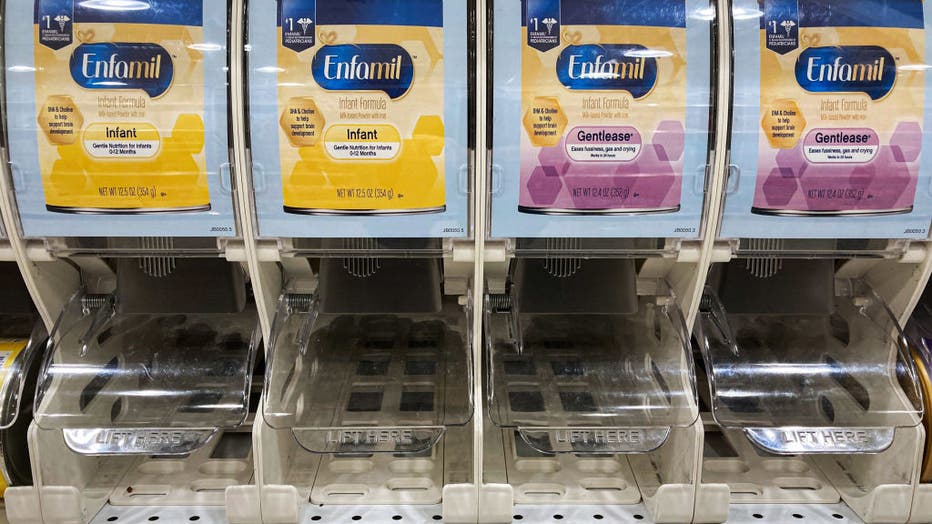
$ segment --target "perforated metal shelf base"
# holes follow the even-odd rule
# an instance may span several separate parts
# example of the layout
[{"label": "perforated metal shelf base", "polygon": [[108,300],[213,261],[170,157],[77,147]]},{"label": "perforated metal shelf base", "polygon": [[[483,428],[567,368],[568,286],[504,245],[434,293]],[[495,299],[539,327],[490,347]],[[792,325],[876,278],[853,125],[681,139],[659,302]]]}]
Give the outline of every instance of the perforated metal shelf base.
[{"label": "perforated metal shelf base", "polygon": [[849,508],[844,504],[787,504],[773,505],[751,504],[732,504],[729,509],[729,518],[726,524],[771,523],[791,524],[796,522],[800,523],[837,524],[863,524],[862,520]]},{"label": "perforated metal shelf base", "polygon": [[[306,505],[303,509],[300,524],[330,523],[413,524],[443,523],[441,505],[389,506]],[[861,520],[844,504],[793,504],[777,505],[733,504],[730,508],[727,524],[791,523],[844,524],[862,524]],[[548,523],[574,523],[652,524],[643,504],[631,505],[571,506],[515,505],[513,524]],[[107,505],[100,511],[90,524],[149,524],[153,522],[171,524],[197,523],[202,524],[227,524],[223,507],[166,507],[162,508],[115,506]]]},{"label": "perforated metal shelf base", "polygon": [[[642,503],[637,505],[563,506],[515,505],[513,524],[564,523],[654,524]],[[776,524],[808,523],[827,524],[862,524],[861,520],[844,504],[759,505],[755,504],[731,504],[727,524],[759,524],[763,523]]]},{"label": "perforated metal shelf base", "polygon": [[514,507],[514,524],[563,523],[581,524],[586,523],[609,523],[613,524],[644,523],[652,524],[647,511],[643,504],[623,505],[562,505],[558,506],[540,505],[525,505],[521,504]]},{"label": "perforated metal shelf base", "polygon": [[117,506],[107,505],[92,519],[90,524],[186,524],[190,523],[203,524],[227,524],[225,509],[219,506],[205,507],[190,506],[184,507],[177,507]]},{"label": "perforated metal shelf base", "polygon": [[309,505],[304,507],[300,524],[329,524],[344,523],[351,524],[356,523],[367,524],[415,524],[442,523],[442,507],[438,505],[382,506],[346,505]]},{"label": "perforated metal shelf base", "polygon": [[[438,505],[394,506],[307,505],[302,510],[300,524],[333,523],[364,523],[393,524],[400,523],[414,524],[441,523],[442,506]],[[160,524],[227,524],[225,510],[221,507],[135,507],[106,505],[89,524],[150,524],[154,522]]]}]

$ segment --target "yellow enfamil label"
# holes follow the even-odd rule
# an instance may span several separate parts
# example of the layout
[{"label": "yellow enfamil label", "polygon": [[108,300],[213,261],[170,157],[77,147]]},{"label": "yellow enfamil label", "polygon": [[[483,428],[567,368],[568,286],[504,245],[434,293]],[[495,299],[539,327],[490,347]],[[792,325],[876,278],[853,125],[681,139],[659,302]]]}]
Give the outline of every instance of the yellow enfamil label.
[{"label": "yellow enfamil label", "polygon": [[415,213],[444,211],[446,202],[444,163],[444,121],[443,0],[415,0],[401,10],[394,1],[361,9],[341,0],[279,0],[278,93],[280,113],[280,145],[284,207],[287,212],[318,214],[343,213]]},{"label": "yellow enfamil label", "polygon": [[182,0],[159,0],[147,2],[129,2],[108,8],[99,1],[37,0],[35,32],[36,96],[39,129],[38,152],[47,208],[53,211],[76,212],[139,212],[208,210],[210,206],[205,150],[202,2]]}]

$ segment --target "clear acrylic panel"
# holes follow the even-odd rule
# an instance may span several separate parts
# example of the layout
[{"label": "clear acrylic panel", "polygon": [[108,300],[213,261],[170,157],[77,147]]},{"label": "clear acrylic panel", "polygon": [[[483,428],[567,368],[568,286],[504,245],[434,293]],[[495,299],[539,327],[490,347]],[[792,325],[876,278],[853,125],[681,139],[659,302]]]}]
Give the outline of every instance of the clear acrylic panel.
[{"label": "clear acrylic panel", "polygon": [[693,365],[683,315],[664,284],[638,290],[635,312],[627,314],[523,314],[514,298],[516,294],[489,296],[486,302],[486,343],[489,351],[490,417],[497,426],[515,428],[528,445],[543,453],[623,453],[652,451],[664,443],[673,427],[685,427],[694,423],[698,416]]},{"label": "clear acrylic panel", "polygon": [[323,453],[365,454],[379,452],[408,453],[428,452],[450,426],[462,426],[471,419],[472,408],[471,336],[469,307],[459,305],[457,297],[444,296],[439,311],[432,313],[365,314],[321,312],[318,294],[285,294],[280,301],[270,346],[264,402],[265,421],[273,428],[292,430],[299,444],[309,451]]},{"label": "clear acrylic panel", "polygon": [[206,237],[58,237],[44,239],[44,246],[50,252],[61,258],[76,256],[103,256],[113,258],[122,257],[161,257],[218,258],[224,255],[225,247],[222,239]]},{"label": "clear acrylic panel", "polygon": [[907,251],[910,241],[902,239],[799,239],[741,238],[731,240],[734,254],[741,258],[777,258],[786,259],[791,258],[802,259],[873,258],[895,259],[902,257]]},{"label": "clear acrylic panel", "polygon": [[927,367],[932,367],[932,289],[927,288],[921,297],[905,328],[906,334],[911,345],[916,351],[917,356],[925,362]]},{"label": "clear acrylic panel", "polygon": [[614,239],[608,238],[518,238],[507,242],[516,257],[536,258],[557,257],[602,258],[655,258],[676,256],[681,247],[681,239],[629,238]]},{"label": "clear acrylic panel", "polygon": [[708,287],[704,294],[697,334],[709,377],[713,417],[724,428],[742,429],[755,444],[769,452],[781,454],[879,452],[891,446],[896,428],[917,426],[922,418],[921,396],[916,373],[901,329],[885,303],[866,283],[856,280],[837,280],[834,284],[834,294],[829,310],[788,314],[780,311],[753,314],[729,312],[714,289]]},{"label": "clear acrylic panel", "polygon": [[412,258],[441,257],[452,250],[451,240],[435,238],[295,238],[293,239],[279,239],[279,248],[284,256],[299,256],[328,258],[363,257],[394,258]]},{"label": "clear acrylic panel", "polygon": [[236,313],[163,314],[121,313],[114,295],[89,295],[79,291],[66,306],[53,329],[37,392],[35,415],[37,424],[43,429],[64,429],[66,443],[76,451],[89,454],[130,453],[182,454],[202,447],[218,430],[239,427],[247,417],[252,368],[260,337],[257,314],[252,305]]},{"label": "clear acrylic panel", "polygon": [[0,430],[6,430],[18,421],[21,412],[32,400],[24,397],[24,391],[30,370],[34,370],[34,361],[41,356],[47,342],[47,335],[44,325],[32,314],[3,316],[3,326],[0,330]]},{"label": "clear acrylic panel", "polygon": [[0,297],[0,430],[7,430],[1,435],[15,439],[22,435],[24,444],[26,428],[32,418],[32,399],[34,395],[37,370],[47,342],[47,332],[36,310],[17,264],[12,261],[0,262],[0,288],[4,289]]}]

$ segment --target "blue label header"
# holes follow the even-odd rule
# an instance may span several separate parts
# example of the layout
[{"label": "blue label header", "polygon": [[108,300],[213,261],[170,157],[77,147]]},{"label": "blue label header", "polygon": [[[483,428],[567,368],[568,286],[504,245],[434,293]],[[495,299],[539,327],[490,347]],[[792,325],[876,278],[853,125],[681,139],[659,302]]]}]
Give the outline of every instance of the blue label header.
[{"label": "blue label header", "polygon": [[73,40],[74,7],[72,0],[37,0],[35,4],[35,17],[37,21],[38,37],[40,44],[54,50],[58,50],[71,44]]},{"label": "blue label header", "polygon": [[527,29],[527,45],[542,52],[546,52],[559,46],[561,41],[561,0],[526,0],[524,18]]},{"label": "blue label header", "polygon": [[658,74],[656,57],[670,55],[665,51],[652,50],[640,45],[632,44],[605,44],[601,45],[589,45],[569,46],[562,51],[557,61],[557,75],[560,82],[571,90],[626,90],[636,99],[646,96],[653,88],[656,83]]},{"label": "blue label header", "polygon": [[[561,25],[623,25],[686,28],[686,0],[566,0],[562,2]],[[528,0],[522,0],[522,12],[527,12]],[[522,23],[527,24],[527,16]]]},{"label": "blue label header", "polygon": [[[762,12],[767,12],[768,4],[798,4],[799,23],[800,27],[878,27],[920,29],[924,29],[923,10],[923,0],[918,0],[757,0]],[[769,20],[762,16],[760,27],[765,30]]]},{"label": "blue label header", "polygon": [[894,57],[886,49],[876,46],[809,47],[802,52],[796,62],[795,71],[797,81],[804,90],[817,93],[832,92],[863,92],[875,100],[882,98],[889,93],[895,83],[897,71]]},{"label": "blue label header", "polygon": [[323,46],[314,56],[311,67],[314,79],[323,89],[335,91],[384,91],[392,100],[401,97],[410,89],[414,75],[413,61],[409,53],[402,47],[392,44],[360,44],[358,45],[345,45]]},{"label": "blue label header", "polygon": [[[70,0],[63,0],[72,6],[74,23],[128,23],[197,26],[203,26],[203,2],[199,0],[81,0],[77,2]],[[47,0],[37,0],[35,4],[35,24],[45,23],[41,18],[46,14],[42,6]]]},{"label": "blue label header", "polygon": [[315,46],[316,40],[316,27],[317,23],[316,6],[316,0],[278,0],[278,18],[281,29],[281,45],[300,53]]},{"label": "blue label header", "polygon": [[161,45],[146,43],[93,43],[82,44],[75,49],[70,58],[70,68],[71,76],[78,85],[87,89],[136,89],[144,91],[152,98],[162,95],[172,83],[173,73],[173,63],[170,55]]},{"label": "blue label header", "polygon": [[[386,25],[428,27],[443,27],[443,0],[315,0],[289,0],[299,10],[303,4],[316,4],[316,25]],[[282,26],[281,9],[276,25]]]},{"label": "blue label header", "polygon": [[799,48],[799,28],[800,22],[798,0],[764,0],[763,7],[762,27],[765,31],[767,49],[783,55]]}]

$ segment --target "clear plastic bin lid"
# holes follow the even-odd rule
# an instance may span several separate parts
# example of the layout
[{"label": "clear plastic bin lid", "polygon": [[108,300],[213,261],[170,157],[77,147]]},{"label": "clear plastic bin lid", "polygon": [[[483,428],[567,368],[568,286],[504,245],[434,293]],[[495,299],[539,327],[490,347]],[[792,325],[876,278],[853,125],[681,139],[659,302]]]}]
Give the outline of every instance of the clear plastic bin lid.
[{"label": "clear plastic bin lid", "polygon": [[379,452],[410,453],[427,452],[438,442],[448,427],[465,425],[471,418],[470,314],[468,307],[460,306],[456,297],[444,297],[439,311],[431,313],[377,314],[325,313],[321,311],[319,294],[285,294],[281,299],[271,339],[264,400],[264,414],[267,424],[276,429],[291,429],[300,445],[310,451],[324,453],[366,454]]},{"label": "clear plastic bin lid", "polygon": [[3,317],[4,326],[0,330],[0,430],[5,430],[13,426],[19,419],[21,413],[33,399],[25,397],[24,391],[26,384],[30,379],[27,375],[32,371],[32,380],[35,381],[35,359],[40,358],[47,341],[46,328],[32,315],[13,315]]},{"label": "clear plastic bin lid", "polygon": [[30,423],[32,415],[32,400],[35,390],[36,375],[47,340],[47,332],[39,317],[16,262],[0,262],[0,287],[3,291],[0,295],[0,429],[7,430],[15,425],[16,429],[11,432],[6,432],[7,437],[10,433],[22,434],[21,429]]},{"label": "clear plastic bin lid", "polygon": [[761,313],[729,311],[715,290],[707,287],[703,298],[698,334],[710,384],[712,414],[722,427],[743,429],[750,440],[768,452],[781,454],[879,452],[891,445],[896,427],[914,427],[922,421],[922,406],[918,380],[901,328],[882,298],[863,282],[856,280],[837,280],[826,289],[835,293],[822,312],[818,306],[798,314],[784,311]]},{"label": "clear plastic bin lid", "polygon": [[650,451],[664,444],[672,428],[692,425],[698,418],[694,371],[684,319],[672,296],[660,285],[652,292],[639,290],[633,312],[626,314],[523,314],[513,299],[515,294],[490,296],[486,302],[487,344],[491,361],[488,368],[490,388],[490,417],[500,427],[516,428],[527,444],[543,453],[633,453]]},{"label": "clear plastic bin lid", "polygon": [[927,367],[932,367],[932,287],[927,287],[919,301],[905,328],[906,334],[910,343],[917,351],[917,355],[926,363]]},{"label": "clear plastic bin lid", "polygon": [[258,319],[253,306],[236,313],[159,314],[131,314],[118,312],[115,295],[89,295],[79,292],[65,307],[54,328],[37,390],[35,420],[42,429],[63,429],[66,444],[75,451],[87,454],[185,454],[202,447],[220,429],[237,427],[243,423],[248,413],[248,398],[254,358],[259,341]]}]

